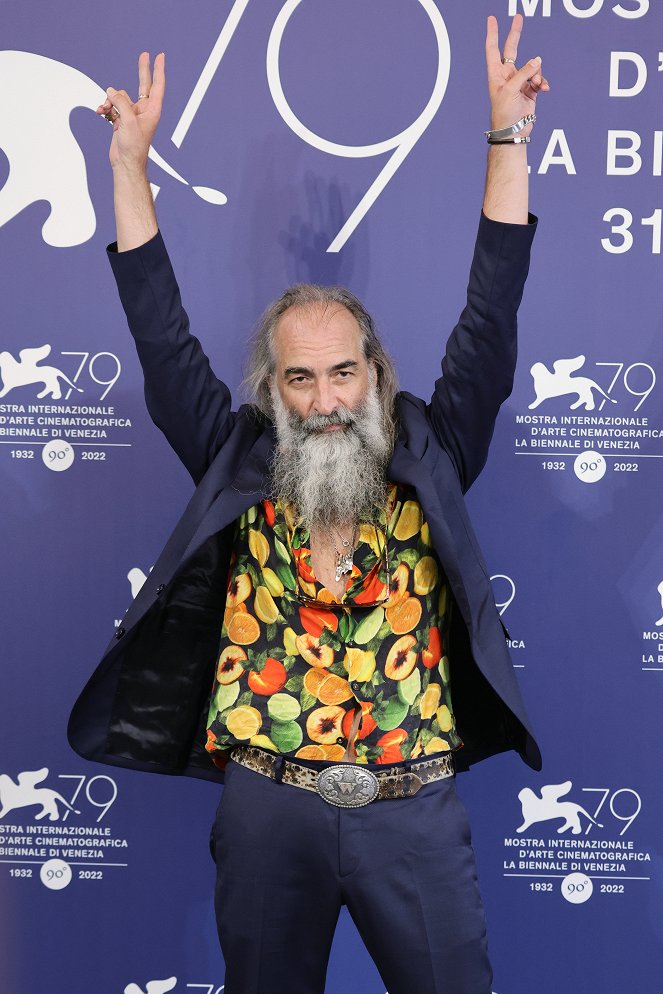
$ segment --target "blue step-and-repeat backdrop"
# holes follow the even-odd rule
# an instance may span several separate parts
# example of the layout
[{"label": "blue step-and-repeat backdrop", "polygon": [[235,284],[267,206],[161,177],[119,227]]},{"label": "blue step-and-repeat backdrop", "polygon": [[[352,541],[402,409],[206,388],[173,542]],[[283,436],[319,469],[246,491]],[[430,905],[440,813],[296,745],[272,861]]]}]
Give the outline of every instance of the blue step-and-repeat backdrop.
[{"label": "blue step-and-repeat backdrop", "polygon": [[[225,984],[211,901],[213,870],[206,843],[220,788],[87,764],[70,751],[64,733],[70,707],[192,493],[190,480],[145,413],[140,372],[105,257],[105,245],[114,238],[108,125],[93,113],[108,84],[136,91],[136,58],[142,49],[167,52],[167,99],[150,169],[159,217],[192,322],[220,374],[238,384],[247,336],[266,303],[295,280],[349,285],[375,314],[406,388],[424,397],[431,389],[446,338],[461,308],[482,195],[488,117],[483,50],[486,14],[497,13],[504,38],[510,14],[526,15],[519,62],[540,53],[552,92],[542,96],[530,151],[532,208],[541,218],[520,321],[520,359],[514,393],[501,413],[488,465],[469,497],[521,683],[544,753],[544,771],[534,775],[513,753],[487,761],[459,779],[470,813],[489,925],[496,994],[659,994],[663,988],[662,746],[663,682],[663,286],[660,267],[663,232],[663,10],[656,0],[165,0],[157,4],[4,0],[2,17],[0,153],[0,473],[3,558],[0,723],[0,990],[9,994],[216,994]],[[329,971],[327,994],[385,994],[383,986],[347,915],[340,920]]]}]

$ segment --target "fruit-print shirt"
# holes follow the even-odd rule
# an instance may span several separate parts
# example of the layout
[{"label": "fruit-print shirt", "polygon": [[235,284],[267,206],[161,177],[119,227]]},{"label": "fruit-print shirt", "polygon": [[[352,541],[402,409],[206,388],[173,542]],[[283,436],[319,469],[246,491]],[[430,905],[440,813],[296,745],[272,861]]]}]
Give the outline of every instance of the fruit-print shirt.
[{"label": "fruit-print shirt", "polygon": [[223,766],[233,746],[247,743],[293,758],[343,760],[356,711],[361,707],[361,722],[350,748],[357,762],[389,763],[455,749],[463,745],[455,729],[446,652],[451,603],[446,581],[419,504],[409,489],[391,484],[380,522],[360,525],[353,567],[340,600],[317,581],[311,562],[309,532],[296,521],[291,506],[266,500],[248,510],[237,521],[220,647],[208,719],[207,748],[216,764]]}]

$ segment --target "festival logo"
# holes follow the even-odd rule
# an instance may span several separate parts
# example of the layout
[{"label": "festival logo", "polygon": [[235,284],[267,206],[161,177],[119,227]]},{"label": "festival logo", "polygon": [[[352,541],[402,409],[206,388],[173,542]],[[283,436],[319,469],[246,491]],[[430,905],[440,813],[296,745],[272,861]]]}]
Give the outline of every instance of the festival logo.
[{"label": "festival logo", "polygon": [[514,580],[509,576],[505,574],[493,574],[490,578],[495,599],[495,603],[501,618],[504,615],[514,600],[516,592],[516,586]]},{"label": "festival logo", "polygon": [[[515,600],[516,594],[516,583],[508,574],[493,574],[490,578],[493,590],[493,594],[500,618],[504,619],[506,613]],[[507,627],[503,619],[508,648],[513,650],[526,648],[526,644],[524,639],[507,630]],[[524,663],[521,662],[521,656],[514,660],[514,668],[524,668]]]},{"label": "festival logo", "polygon": [[0,774],[0,820],[12,811],[28,807],[39,807],[38,812],[32,816],[38,821],[47,817],[51,821],[59,821],[61,809],[80,814],[61,794],[50,788],[36,786],[45,780],[49,773],[48,767],[35,771],[27,771],[19,774],[16,783],[6,774]]},{"label": "festival logo", "polygon": [[541,822],[562,820],[562,824],[557,829],[558,834],[562,834],[569,828],[574,835],[580,835],[582,831],[581,815],[589,822],[599,827],[603,827],[580,805],[572,801],[560,799],[569,793],[572,787],[571,780],[558,785],[548,785],[541,788],[541,793],[538,797],[531,788],[525,787],[518,794],[522,809],[523,823],[515,830],[521,834],[533,825]]},{"label": "festival logo", "polygon": [[[153,980],[146,983],[145,990],[135,982],[129,983],[124,989],[123,994],[169,994],[177,988],[178,982],[178,978],[174,976],[163,980]],[[181,984],[178,990],[197,991],[201,994],[223,994],[225,988],[224,984],[218,986],[213,983],[186,983],[183,987]],[[497,994],[497,992],[492,992],[492,994]]]},{"label": "festival logo", "polygon": [[536,409],[546,400],[559,397],[571,396],[576,400],[570,404],[571,411],[583,406],[589,411],[595,410],[594,391],[613,403],[618,402],[611,397],[593,380],[586,376],[575,376],[571,375],[585,364],[585,356],[581,355],[572,359],[561,359],[554,362],[552,374],[542,362],[536,362],[530,370],[534,382],[535,400],[528,405],[530,410]]},{"label": "festival logo", "polygon": [[[663,579],[651,591],[651,604],[649,608],[652,627],[643,629],[642,636],[641,669],[645,672],[663,672]],[[652,619],[656,616],[656,620]]]},{"label": "festival logo", "polygon": [[21,771],[16,776],[0,772],[0,860],[11,877],[18,881],[39,878],[44,886],[52,890],[61,890],[74,881],[102,881],[105,875],[127,867],[128,840],[114,831],[108,816],[118,797],[117,782],[111,777],[103,774],[90,776],[73,773],[50,774],[49,768],[45,767],[36,770]]},{"label": "festival logo", "polygon": [[[181,992],[188,991],[197,991],[201,994],[224,994],[225,984],[218,985],[214,983],[182,983],[178,986],[178,978],[174,976],[161,980],[151,980],[146,983],[145,988],[134,982],[127,984],[122,994],[169,994],[176,989]],[[494,990],[491,994],[498,994]],[[385,994],[389,994],[388,990]]]},{"label": "festival logo", "polygon": [[124,989],[124,994],[167,994],[175,989],[177,983],[177,977],[171,977],[163,980],[153,980],[148,982],[144,991],[135,983],[128,984]]},{"label": "festival logo", "polygon": [[526,785],[516,794],[520,820],[513,836],[504,837],[504,877],[523,881],[533,895],[557,892],[570,904],[584,904],[592,895],[618,896],[649,881],[650,852],[636,839],[634,826],[642,810],[642,798],[638,791],[629,787],[600,786],[576,788],[570,779],[559,783],[541,785],[538,789]]},{"label": "festival logo", "polygon": [[[663,610],[663,580],[657,585],[657,592],[660,598],[661,602],[661,610]],[[663,625],[663,614],[662,616],[656,620],[655,625],[658,626]]]},{"label": "festival logo", "polygon": [[[0,54],[0,73],[7,84],[21,91],[21,113],[9,113],[4,117],[0,144],[9,162],[9,174],[0,194],[0,225],[4,225],[33,203],[45,200],[50,206],[50,213],[42,229],[43,240],[50,245],[61,247],[77,245],[89,239],[95,231],[95,216],[88,190],[84,156],[71,130],[69,118],[76,107],[96,108],[105,98],[104,90],[77,69],[33,53],[3,50]],[[48,115],[43,112],[44,93],[51,94]]]},{"label": "festival logo", "polygon": [[132,567],[126,575],[130,585],[132,599],[136,599],[135,598],[142,588],[147,578],[147,574],[142,571],[139,567]]},{"label": "festival logo", "polygon": [[49,469],[61,471],[71,467],[77,447],[82,461],[97,462],[111,459],[116,449],[132,447],[128,435],[133,422],[106,399],[121,377],[122,365],[119,356],[109,351],[61,351],[57,361],[45,365],[44,360],[51,355],[52,346],[48,343],[20,349],[17,358],[8,351],[0,352],[0,399],[10,397],[8,401],[0,402],[0,443],[8,448],[2,450],[9,458],[26,462],[34,459],[41,446],[42,461]]},{"label": "festival logo", "polygon": [[[139,567],[132,567],[128,572],[126,577],[129,583],[132,602],[136,597],[142,588],[152,567],[146,573]],[[121,619],[116,618],[114,621],[114,627],[116,628],[122,624]]]},{"label": "festival logo", "polygon": [[178,978],[174,976],[163,980],[154,980],[147,982],[145,989],[133,982],[128,984],[124,989],[123,994],[168,994],[176,988],[183,994],[184,991],[197,991],[201,994],[223,994],[225,987],[223,984],[219,986],[215,983],[181,983],[178,988]]},{"label": "festival logo", "polygon": [[72,389],[82,393],[82,389],[78,387],[59,369],[49,365],[40,367],[39,363],[51,353],[51,347],[48,343],[40,347],[20,350],[18,362],[8,351],[0,352],[0,375],[2,379],[2,388],[0,392],[0,397],[6,396],[9,392],[17,387],[37,384],[44,387],[37,395],[37,399],[49,396],[58,401],[62,397],[61,380]]},{"label": "festival logo", "polygon": [[603,361],[589,362],[584,354],[558,358],[550,363],[536,361],[530,368],[532,388],[527,408],[516,413],[514,420],[514,447],[516,456],[539,457],[535,465],[549,473],[571,472],[582,483],[595,484],[615,473],[632,473],[644,471],[643,459],[663,458],[663,426],[650,418],[650,397],[656,386],[657,376],[653,366],[645,362]]},{"label": "festival logo", "polygon": [[[70,118],[75,108],[87,108],[92,112],[107,98],[104,89],[76,68],[41,55],[19,51],[0,51],[0,74],[7,85],[21,92],[21,114],[5,113],[0,145],[10,163],[9,175],[0,193],[0,228],[32,204],[45,200],[52,208],[41,232],[46,244],[59,248],[78,245],[93,237],[96,225],[95,211],[89,194],[84,154],[71,129]],[[276,16],[269,35],[266,54],[267,81],[275,109],[292,132],[301,140],[326,155],[349,158],[376,158],[381,162],[375,178],[327,248],[330,253],[340,251],[432,123],[444,98],[450,73],[451,54],[448,32],[435,0],[417,0],[431,22],[437,49],[437,67],[433,89],[418,116],[405,128],[392,136],[366,144],[348,145],[331,140],[314,131],[296,116],[284,89],[281,74],[281,47],[292,18],[303,0],[286,0]],[[202,104],[250,1],[235,0],[221,27],[172,133],[171,142],[179,150]],[[152,147],[148,157],[168,176],[187,187],[191,184]],[[212,204],[226,204],[227,196],[218,189],[197,185],[190,187],[202,199]],[[52,94],[47,115],[43,113],[43,93]],[[371,25],[366,43],[375,45],[375,26]],[[160,186],[151,184],[154,197]]]},{"label": "festival logo", "polygon": [[[0,145],[9,162],[9,175],[0,193],[0,226],[4,225],[32,204],[45,200],[50,206],[50,213],[42,228],[42,236],[46,244],[59,248],[79,245],[92,237],[96,227],[96,217],[88,189],[85,157],[71,129],[70,118],[75,108],[86,108],[93,112],[106,98],[105,92],[98,84],[74,67],[32,52],[2,51],[0,55],[0,74],[7,85],[16,87],[21,93],[20,113],[4,115]],[[190,184],[151,148],[150,159],[179,183]],[[211,203],[226,203],[225,194],[205,187],[193,187],[197,194]],[[48,115],[43,112],[44,92],[51,95]]]}]

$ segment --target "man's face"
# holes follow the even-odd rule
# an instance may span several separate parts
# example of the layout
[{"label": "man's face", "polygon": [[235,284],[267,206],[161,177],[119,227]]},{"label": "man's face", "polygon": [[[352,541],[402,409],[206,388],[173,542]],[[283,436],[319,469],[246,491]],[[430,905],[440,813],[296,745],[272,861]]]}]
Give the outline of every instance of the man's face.
[{"label": "man's face", "polygon": [[[354,412],[366,399],[369,388],[376,380],[375,368],[367,362],[361,349],[359,325],[351,312],[339,305],[333,304],[327,306],[293,307],[284,313],[278,324],[275,336],[275,362],[274,383],[286,408],[305,419],[312,415],[328,415],[342,407]],[[325,433],[343,430],[343,425],[331,424],[324,428]]]},{"label": "man's face", "polygon": [[292,503],[307,526],[336,527],[373,519],[377,508],[383,507],[385,495],[385,469],[392,446],[379,396],[375,366],[367,362],[362,352],[360,329],[353,315],[343,306],[290,308],[281,318],[274,338],[275,370],[270,384],[277,444],[271,469],[274,493]]}]

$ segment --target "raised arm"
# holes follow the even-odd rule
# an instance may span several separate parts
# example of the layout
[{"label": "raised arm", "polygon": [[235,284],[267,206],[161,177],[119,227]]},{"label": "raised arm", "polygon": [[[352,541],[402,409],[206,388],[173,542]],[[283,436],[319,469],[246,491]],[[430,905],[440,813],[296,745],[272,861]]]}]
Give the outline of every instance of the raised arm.
[{"label": "raised arm", "polygon": [[[549,90],[549,86],[541,73],[541,58],[537,56],[520,69],[516,69],[518,48],[523,26],[523,16],[516,14],[504,45],[504,55],[500,54],[497,19],[493,16],[487,17],[486,56],[488,87],[491,106],[491,133],[500,132],[535,114],[537,92]],[[504,144],[491,144],[489,150],[483,212],[493,220],[526,225],[528,218],[528,180],[527,143],[508,141]],[[529,123],[507,139],[529,137],[534,123]],[[493,141],[504,141],[499,135]]]},{"label": "raised arm", "polygon": [[487,18],[486,54],[491,114],[491,141],[506,143],[489,146],[483,210],[467,290],[467,303],[448,342],[442,365],[442,377],[437,381],[430,407],[430,419],[438,436],[453,459],[464,489],[468,489],[483,467],[499,409],[511,392],[517,354],[517,314],[528,270],[530,246],[536,224],[528,211],[527,143],[508,139],[529,137],[533,123],[522,126],[512,135],[504,132],[534,113],[537,92],[550,89],[541,72],[541,58],[532,59],[520,71],[516,67],[518,46],[523,24],[522,15],[514,16],[501,58],[496,18]]},{"label": "raised arm", "polygon": [[149,412],[197,483],[232,428],[231,399],[227,386],[216,377],[198,340],[190,334],[188,318],[182,306],[178,286],[159,231],[147,171],[148,152],[160,118],[165,89],[165,55],[156,55],[153,79],[148,52],[139,57],[139,84],[137,100],[133,102],[125,90],[107,89],[108,98],[96,111],[112,123],[113,133],[109,155],[113,173],[117,244],[110,247],[109,257],[145,377],[145,394]]},{"label": "raised arm", "polygon": [[139,58],[138,66],[139,84],[137,101],[132,102],[127,92],[108,87],[106,100],[96,111],[112,122],[113,132],[109,153],[114,182],[114,204],[117,234],[117,250],[122,252],[139,247],[156,235],[158,228],[152,195],[147,176],[147,162],[149,150],[160,119],[165,91],[165,54],[156,55],[152,79],[149,53],[143,52]]}]

